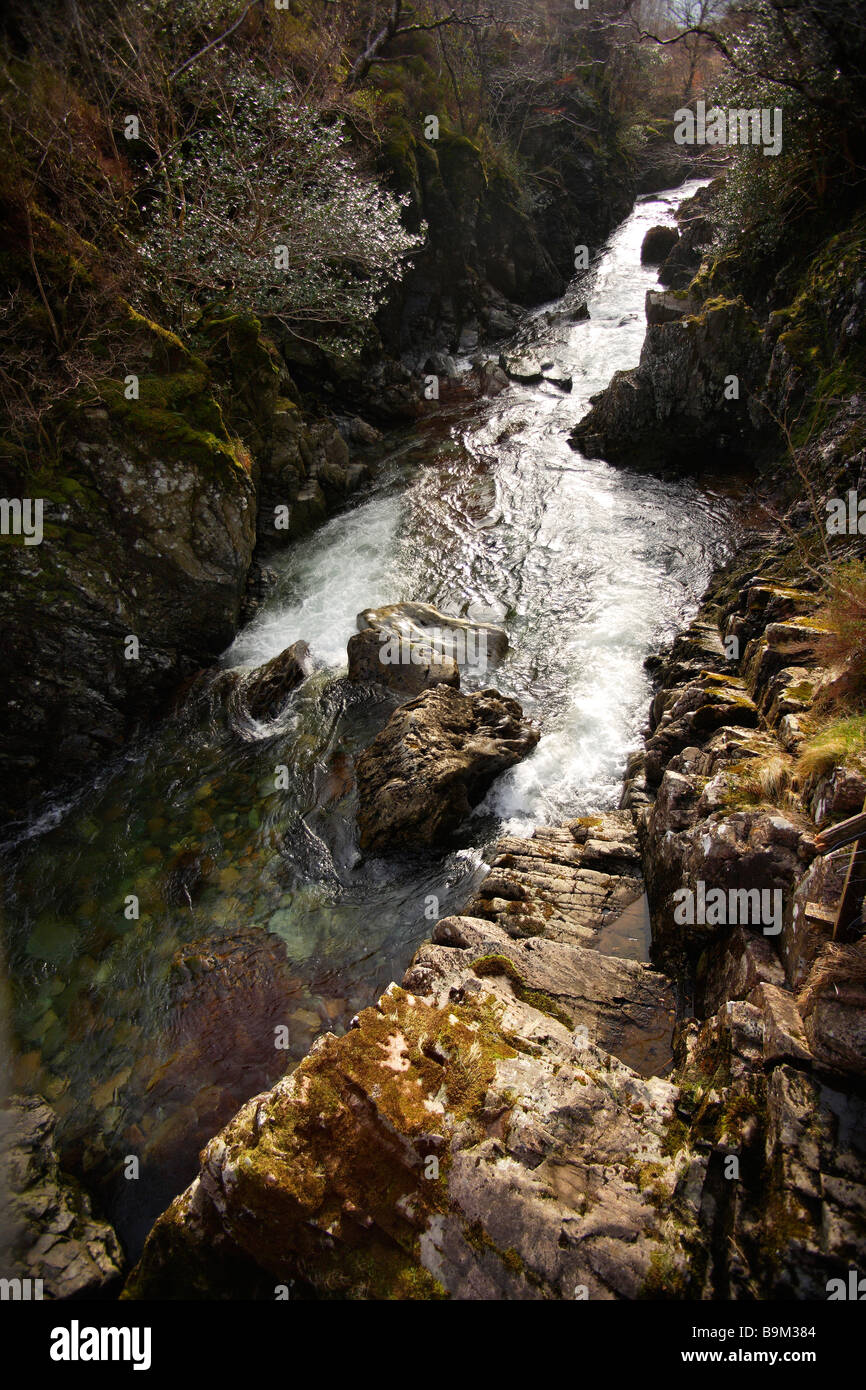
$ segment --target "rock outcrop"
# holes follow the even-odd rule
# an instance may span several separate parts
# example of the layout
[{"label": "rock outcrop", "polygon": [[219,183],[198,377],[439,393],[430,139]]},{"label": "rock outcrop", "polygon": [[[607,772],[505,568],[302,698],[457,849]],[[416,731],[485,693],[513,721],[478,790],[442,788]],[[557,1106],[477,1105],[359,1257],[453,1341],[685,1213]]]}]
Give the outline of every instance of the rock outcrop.
[{"label": "rock outcrop", "polygon": [[[689,1287],[696,1250],[701,1248],[696,1200],[707,1158],[682,1151],[676,1087],[656,1073],[669,1065],[673,1001],[669,982],[637,961],[612,960],[575,940],[601,928],[601,912],[574,896],[571,940],[515,934],[488,920],[463,916],[443,919],[399,986],[393,984],[342,1039],[325,1034],[293,1074],[250,1102],[205,1150],[199,1176],[157,1223],[124,1297],[178,1296],[185,1280],[217,1297],[228,1287],[238,1290],[296,1282],[343,1297],[557,1299],[673,1296]],[[612,881],[625,858],[633,892],[637,847],[624,817],[568,825],[524,842],[529,853],[553,851],[572,872]],[[618,1059],[647,1031],[654,1039],[660,1066],[645,1052],[638,1071]]]},{"label": "rock outcrop", "polygon": [[124,1258],[113,1227],[93,1215],[88,1196],[74,1179],[61,1172],[53,1138],[56,1120],[52,1109],[38,1096],[12,1096],[0,1114],[0,1237],[3,1247],[3,1280],[21,1280],[23,1287],[18,1296],[27,1299],[99,1298],[116,1294],[124,1271]]},{"label": "rock outcrop", "polygon": [[385,852],[399,846],[430,846],[442,843],[483,797],[497,775],[532,752],[540,733],[522,714],[520,704],[489,689],[469,695],[442,684],[401,706],[391,716],[386,726],[355,762],[361,849]]},{"label": "rock outcrop", "polygon": [[741,297],[707,299],[697,308],[688,294],[683,295],[681,315],[674,316],[674,296],[666,296],[664,313],[657,312],[658,299],[649,301],[649,324],[638,368],[616,373],[605,391],[592,398],[592,409],[575,427],[569,440],[586,455],[633,466],[694,471],[747,444],[752,453],[765,427],[754,401],[765,379],[770,356],[753,313]]},{"label": "rock outcrop", "polygon": [[679,233],[676,227],[664,225],[657,225],[648,230],[643,240],[641,248],[641,263],[649,265],[659,265],[663,262],[679,239]]}]

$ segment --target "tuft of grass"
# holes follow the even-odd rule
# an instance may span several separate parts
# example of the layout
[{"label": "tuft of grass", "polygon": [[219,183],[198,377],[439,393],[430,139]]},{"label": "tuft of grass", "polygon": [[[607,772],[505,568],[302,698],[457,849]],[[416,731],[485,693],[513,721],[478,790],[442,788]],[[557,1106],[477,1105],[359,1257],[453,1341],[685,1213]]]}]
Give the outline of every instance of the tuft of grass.
[{"label": "tuft of grass", "polygon": [[836,766],[854,766],[866,771],[866,715],[856,715],[829,723],[802,747],[798,761],[798,772],[802,777],[819,776],[830,771]]},{"label": "tuft of grass", "polygon": [[828,597],[824,605],[815,615],[815,625],[825,627],[825,632],[816,646],[816,656],[826,665],[840,669],[841,674],[820,702],[825,706],[847,704],[856,711],[866,703],[866,561],[851,560],[836,566],[828,580]]},{"label": "tuft of grass", "polygon": [[766,758],[749,759],[731,770],[730,786],[732,802],[739,804],[783,806],[792,781],[792,761],[777,754]]}]

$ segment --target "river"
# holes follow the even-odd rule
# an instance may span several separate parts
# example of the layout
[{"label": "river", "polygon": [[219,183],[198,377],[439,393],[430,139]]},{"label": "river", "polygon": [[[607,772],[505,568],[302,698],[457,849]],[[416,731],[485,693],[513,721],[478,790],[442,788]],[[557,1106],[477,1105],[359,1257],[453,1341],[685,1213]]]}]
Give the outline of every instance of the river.
[{"label": "river", "polygon": [[[483,873],[485,851],[497,834],[616,806],[627,753],[638,746],[651,692],[643,661],[691,615],[712,571],[737,541],[737,491],[666,481],[585,459],[569,447],[567,433],[616,371],[636,364],[645,332],[644,297],[657,275],[639,264],[642,236],[697,185],[641,200],[566,300],[531,314],[520,336],[571,374],[574,388],[513,385],[499,396],[442,408],[392,439],[361,500],[270,563],[279,577],[265,604],[225,655],[223,666],[259,665],[300,638],[309,643],[316,668],[277,721],[232,720],[219,710],[169,720],[100,776],[99,783],[36,825],[3,862],[6,934],[18,1044],[16,1083],[44,1094],[56,1108],[63,1160],[101,1189],[103,1205],[133,1255],[158,1212],[195,1172],[197,1148],[247,1097],[264,1088],[327,1027],[338,1031],[404,969],[436,916],[458,909]],[[382,724],[389,708],[344,681],[346,643],[361,608],[410,599],[506,626],[511,651],[483,681],[518,699],[543,730],[535,754],[501,778],[444,854],[362,860],[357,847],[351,760]],[[214,954],[240,934],[239,961],[260,932],[274,933],[286,946],[282,1012],[271,1012],[268,965],[259,963],[223,1021],[195,983],[204,971],[212,991]],[[573,322],[562,311],[585,298],[590,320]],[[274,1018],[285,1024],[285,1050],[273,1049]],[[289,787],[275,789],[275,768],[287,767]]]}]

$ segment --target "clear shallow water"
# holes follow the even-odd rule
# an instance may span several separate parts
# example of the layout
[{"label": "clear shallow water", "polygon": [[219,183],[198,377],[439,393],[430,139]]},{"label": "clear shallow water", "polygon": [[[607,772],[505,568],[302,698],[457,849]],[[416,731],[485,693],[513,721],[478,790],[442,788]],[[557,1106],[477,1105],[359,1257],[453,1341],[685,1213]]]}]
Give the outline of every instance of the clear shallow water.
[{"label": "clear shallow water", "polygon": [[[42,1091],[55,1104],[66,1161],[102,1184],[108,1211],[133,1252],[155,1216],[195,1171],[197,1149],[244,1100],[268,1084],[327,1026],[338,1030],[404,969],[435,918],[460,907],[483,872],[483,849],[497,833],[616,806],[627,753],[637,746],[650,695],[643,659],[681,625],[734,538],[735,501],[688,483],[664,482],[583,459],[568,446],[567,433],[615,371],[636,364],[644,335],[644,296],[657,277],[639,265],[641,239],[694,185],[666,198],[643,201],[615,234],[576,298],[589,300],[589,322],[550,321],[539,310],[521,336],[573,374],[573,391],[514,385],[498,398],[438,411],[395,444],[363,501],[272,562],[279,580],[266,605],[226,652],[224,666],[257,666],[300,638],[309,642],[317,669],[274,723],[232,719],[219,700],[202,698],[133,751],[93,791],[43,824],[4,866],[6,930],[19,1046],[17,1084]],[[443,855],[362,860],[357,849],[352,761],[386,720],[390,708],[343,682],[346,644],[361,608],[410,599],[504,623],[511,641],[508,657],[484,682],[518,698],[543,729],[535,755],[502,778]],[[286,967],[256,965],[256,946],[266,931],[285,944]],[[125,1181],[121,1166],[130,1153],[140,1158],[141,1179]],[[275,1021],[288,1027],[288,1051],[273,1049]],[[240,984],[228,1002],[220,991],[226,970]],[[223,975],[207,963],[233,950]],[[124,914],[130,894],[140,902],[137,919]],[[282,993],[276,1014],[268,988],[274,980]],[[287,768],[288,787],[274,787],[279,766]]]}]

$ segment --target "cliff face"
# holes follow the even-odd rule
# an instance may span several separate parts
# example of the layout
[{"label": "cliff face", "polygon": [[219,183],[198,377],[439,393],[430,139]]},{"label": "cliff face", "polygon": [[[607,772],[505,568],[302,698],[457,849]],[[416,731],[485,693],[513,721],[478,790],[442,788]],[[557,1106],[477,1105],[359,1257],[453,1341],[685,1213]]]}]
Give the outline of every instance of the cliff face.
[{"label": "cliff face", "polygon": [[[763,265],[763,275],[745,263],[746,252],[713,252],[713,189],[680,207],[681,236],[660,270],[669,292],[647,294],[648,330],[638,367],[616,375],[572,432],[572,443],[588,455],[630,465],[685,473],[727,466],[733,457],[787,485],[788,497],[803,490],[802,468],[821,488],[856,486],[863,458],[863,434],[856,425],[866,378],[866,286],[863,279],[864,225],[862,213],[811,252],[804,267],[774,277],[774,266]],[[792,459],[793,449],[801,450],[805,458]]]},{"label": "cliff face", "polygon": [[[43,535],[36,545],[21,535],[6,535],[0,554],[0,627],[4,657],[0,693],[7,714],[0,737],[3,817],[20,816],[44,790],[55,793],[120,748],[132,732],[159,713],[181,681],[218,657],[235,633],[255,544],[265,551],[309,529],[343,501],[367,472],[363,463],[351,464],[348,448],[333,422],[306,414],[284,364],[257,321],[229,315],[204,322],[195,353],[174,335],[119,305],[113,331],[123,341],[125,365],[135,369],[133,387],[122,376],[95,378],[79,401],[64,402],[57,446],[33,460],[10,448],[2,466],[5,496],[42,501]],[[288,523],[279,530],[281,506]]]},{"label": "cliff face", "polygon": [[[816,698],[831,676],[816,653],[824,633],[815,592],[804,586],[796,546],[784,542],[755,548],[716,579],[693,626],[679,637],[659,677],[645,753],[635,758],[623,800],[637,815],[654,926],[653,954],[686,983],[696,1016],[681,1032],[683,1081],[696,1088],[689,1104],[689,1125],[699,1126],[708,1106],[708,1058],[726,1067],[739,1116],[739,1181],[719,1184],[713,1206],[722,1296],[736,1294],[746,1266],[764,1296],[825,1297],[826,1280],[844,1271],[845,1262],[863,1268],[862,1218],[866,1203],[861,1085],[866,1063],[866,997],[862,985],[865,956],[856,900],[834,933],[847,860],[818,853],[817,832],[861,809],[866,788],[862,758],[836,757],[816,769],[802,760]],[[710,894],[722,895],[723,911],[699,910]],[[727,655],[739,643],[739,660]]]},{"label": "cliff face", "polygon": [[430,141],[405,120],[394,121],[383,154],[385,172],[393,186],[410,197],[409,225],[428,224],[428,241],[380,319],[384,341],[395,350],[422,358],[431,348],[472,353],[479,342],[506,338],[516,325],[521,309],[559,296],[574,274],[576,244],[587,245],[592,254],[632,204],[636,180],[631,163],[620,147],[615,122],[603,101],[576,83],[551,85],[536,94],[537,109],[548,112],[522,139],[515,153],[517,168],[480,142],[444,129]]}]

